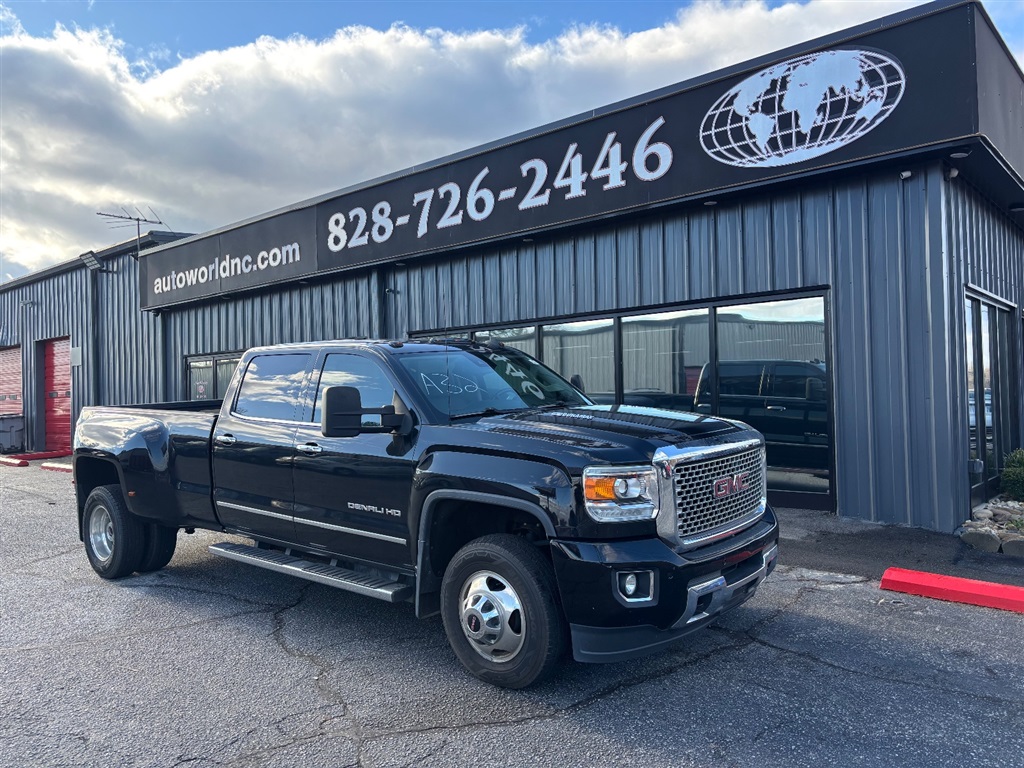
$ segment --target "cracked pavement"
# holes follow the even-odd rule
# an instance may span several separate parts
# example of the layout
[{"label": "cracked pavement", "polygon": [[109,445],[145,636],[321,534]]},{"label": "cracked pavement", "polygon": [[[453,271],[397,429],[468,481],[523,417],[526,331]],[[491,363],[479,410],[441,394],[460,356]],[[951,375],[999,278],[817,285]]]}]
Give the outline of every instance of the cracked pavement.
[{"label": "cracked pavement", "polygon": [[519,693],[494,688],[466,675],[447,645],[439,618],[416,620],[409,604],[392,605],[210,556],[205,546],[230,537],[214,533],[180,534],[177,553],[166,570],[107,583],[93,574],[77,536],[70,476],[40,470],[0,467],[0,675],[0,766],[460,766],[824,766],[1021,766],[1024,749],[1024,616],[883,592],[867,577],[780,566],[751,601],[665,653],[618,665],[580,665],[567,660],[553,681]]}]

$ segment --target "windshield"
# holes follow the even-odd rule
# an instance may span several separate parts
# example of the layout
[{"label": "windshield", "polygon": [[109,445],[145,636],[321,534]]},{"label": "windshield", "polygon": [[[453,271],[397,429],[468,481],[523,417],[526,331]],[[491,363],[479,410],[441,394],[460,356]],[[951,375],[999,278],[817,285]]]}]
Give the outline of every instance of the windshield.
[{"label": "windshield", "polygon": [[443,418],[511,411],[554,405],[582,406],[591,404],[589,400],[555,373],[525,353],[509,347],[494,349],[480,345],[449,347],[447,352],[441,350],[407,354],[396,357],[396,362],[409,376],[413,383]]}]

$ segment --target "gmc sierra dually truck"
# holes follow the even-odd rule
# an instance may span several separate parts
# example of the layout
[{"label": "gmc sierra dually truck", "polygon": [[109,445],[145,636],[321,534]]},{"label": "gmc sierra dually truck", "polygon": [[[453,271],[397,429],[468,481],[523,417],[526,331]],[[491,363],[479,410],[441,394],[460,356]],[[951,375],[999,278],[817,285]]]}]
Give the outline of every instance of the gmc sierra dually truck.
[{"label": "gmc sierra dually truck", "polygon": [[531,356],[501,344],[445,340],[428,342],[340,341],[250,349],[240,361],[223,400],[85,409],[76,427],[74,456],[79,532],[92,567],[105,580],[158,570],[172,558],[178,532],[203,528],[247,537],[253,545],[225,542],[209,546],[212,554],[392,602],[409,601],[420,618],[440,613],[448,640],[463,665],[475,676],[499,686],[521,688],[550,676],[570,642],[576,661],[603,662],[633,658],[665,647],[748,599],[777,563],[778,524],[767,502],[764,440],[745,424],[704,415],[628,406],[598,405]]}]

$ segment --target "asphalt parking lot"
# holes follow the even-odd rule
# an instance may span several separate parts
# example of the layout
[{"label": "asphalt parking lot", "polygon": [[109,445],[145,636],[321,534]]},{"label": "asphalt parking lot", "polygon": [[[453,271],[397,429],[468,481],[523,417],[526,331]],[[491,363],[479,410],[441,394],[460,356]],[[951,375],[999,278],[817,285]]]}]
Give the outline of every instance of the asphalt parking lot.
[{"label": "asphalt parking lot", "polygon": [[205,547],[226,537],[213,533],[180,534],[177,554],[164,571],[109,584],[92,573],[77,536],[70,476],[31,468],[0,468],[2,615],[0,630],[0,766],[624,766],[1018,766],[1024,761],[1024,616],[882,592],[870,577],[781,566],[750,602],[671,652],[621,665],[591,666],[566,662],[559,676],[543,686],[519,692],[496,689],[467,676],[447,647],[440,619],[416,620],[409,605],[390,605],[213,557]]}]

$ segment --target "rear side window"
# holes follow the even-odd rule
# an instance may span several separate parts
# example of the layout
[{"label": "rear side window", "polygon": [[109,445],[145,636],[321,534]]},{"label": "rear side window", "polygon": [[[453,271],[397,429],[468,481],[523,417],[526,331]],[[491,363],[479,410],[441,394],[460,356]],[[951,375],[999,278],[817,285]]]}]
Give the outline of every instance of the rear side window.
[{"label": "rear side window", "polygon": [[240,386],[234,409],[236,414],[249,417],[288,421],[295,419],[300,392],[310,355],[306,354],[286,354],[282,355],[258,355],[249,362]]}]

